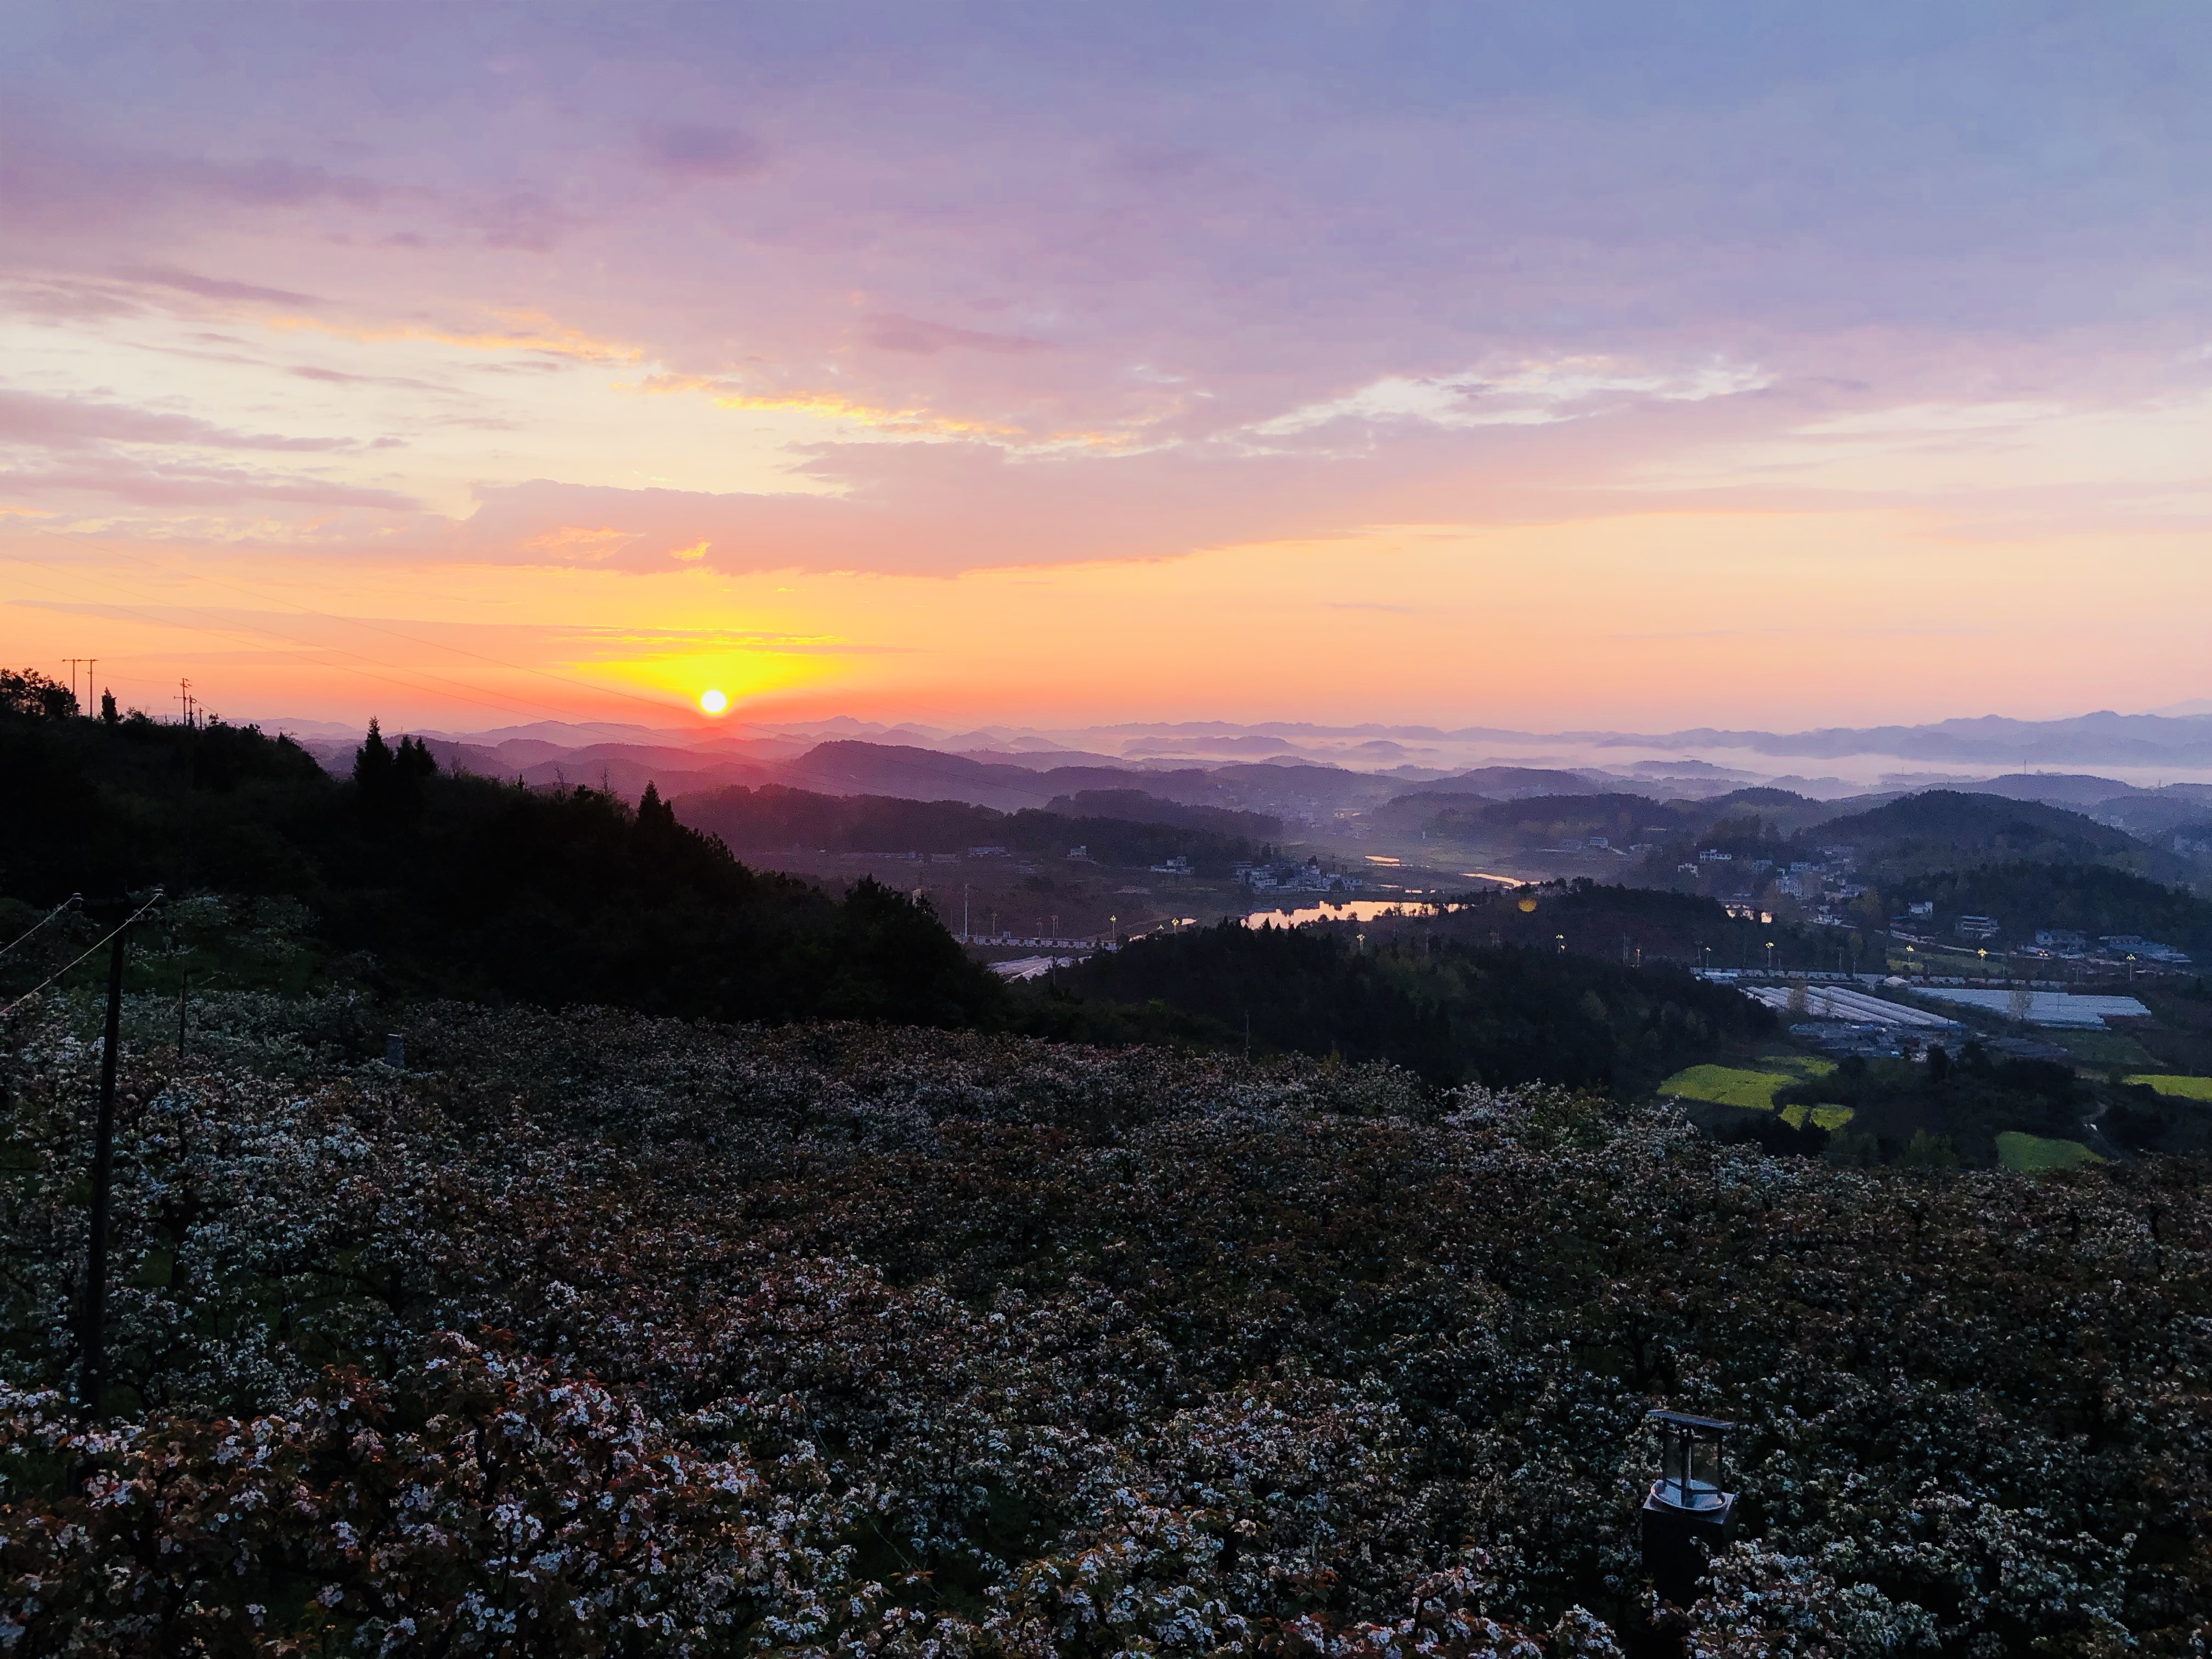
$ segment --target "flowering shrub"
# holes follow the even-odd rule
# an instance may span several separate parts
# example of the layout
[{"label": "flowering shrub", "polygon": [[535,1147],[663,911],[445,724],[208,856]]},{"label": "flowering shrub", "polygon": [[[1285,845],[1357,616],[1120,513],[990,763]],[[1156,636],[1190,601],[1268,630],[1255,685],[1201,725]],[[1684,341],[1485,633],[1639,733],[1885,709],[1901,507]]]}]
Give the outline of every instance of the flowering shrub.
[{"label": "flowering shrub", "polygon": [[743,1461],[709,1459],[669,1443],[632,1403],[445,1334],[393,1385],[333,1370],[284,1409],[248,1419],[168,1413],[91,1431],[68,1427],[49,1394],[2,1399],[11,1462],[70,1464],[70,1490],[49,1504],[9,1513],[0,1558],[9,1598],[0,1642],[46,1652],[313,1652],[337,1634],[369,1650],[555,1654],[724,1650],[732,1631],[766,1618],[827,1624],[816,1584],[838,1577],[841,1516],[805,1458],[787,1459],[775,1498]]},{"label": "flowering shrub", "polygon": [[[1596,1655],[1676,1636],[1700,1653],[2191,1652],[2212,1607],[2206,1206],[2200,1167],[2179,1162],[2038,1176],[1842,1169],[1705,1142],[1673,1115],[1550,1090],[1427,1091],[1401,1071],[1078,1048],[1006,1037],[842,1025],[734,1029],[613,1014],[438,1006],[410,1021],[408,1073],[352,1061],[342,1007],[245,999],[202,1004],[182,1072],[153,1004],[126,1022],[109,1305],[114,1392],[93,1425],[72,1424],[53,1391],[73,1378],[95,1049],[59,1010],[9,1028],[0,1211],[0,1643],[16,1651],[984,1654]],[[1648,1613],[1633,1510],[1654,1471],[1640,1419],[1657,1403],[1734,1418],[1742,1538],[1688,1610]]]}]

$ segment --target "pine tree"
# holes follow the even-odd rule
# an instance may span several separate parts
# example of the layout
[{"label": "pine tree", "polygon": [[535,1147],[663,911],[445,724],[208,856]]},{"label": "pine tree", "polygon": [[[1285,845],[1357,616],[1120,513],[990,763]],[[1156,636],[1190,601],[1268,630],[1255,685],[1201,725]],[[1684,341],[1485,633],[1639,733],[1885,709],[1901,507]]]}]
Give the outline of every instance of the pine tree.
[{"label": "pine tree", "polygon": [[353,769],[354,781],[368,794],[380,797],[391,780],[394,768],[393,755],[381,735],[378,720],[372,716],[363,744],[357,750]]},{"label": "pine tree", "polygon": [[422,740],[411,736],[403,736],[394,759],[394,772],[398,778],[411,785],[435,775],[438,769],[435,760]]}]

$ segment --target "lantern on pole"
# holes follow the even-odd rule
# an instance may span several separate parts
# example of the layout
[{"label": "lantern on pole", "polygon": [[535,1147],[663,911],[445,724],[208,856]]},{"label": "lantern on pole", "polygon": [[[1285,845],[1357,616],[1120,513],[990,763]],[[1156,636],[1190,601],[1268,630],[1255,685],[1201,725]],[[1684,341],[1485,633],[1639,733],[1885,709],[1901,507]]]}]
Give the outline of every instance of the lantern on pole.
[{"label": "lantern on pole", "polygon": [[1662,1443],[1661,1473],[1646,1494],[1641,1510],[1643,1563],[1656,1588],[1667,1601],[1685,1607],[1691,1603],[1707,1556],[1724,1547],[1732,1532],[1737,1494],[1724,1489],[1723,1441],[1735,1424],[1663,1410],[1653,1410],[1645,1420],[1659,1431]]}]

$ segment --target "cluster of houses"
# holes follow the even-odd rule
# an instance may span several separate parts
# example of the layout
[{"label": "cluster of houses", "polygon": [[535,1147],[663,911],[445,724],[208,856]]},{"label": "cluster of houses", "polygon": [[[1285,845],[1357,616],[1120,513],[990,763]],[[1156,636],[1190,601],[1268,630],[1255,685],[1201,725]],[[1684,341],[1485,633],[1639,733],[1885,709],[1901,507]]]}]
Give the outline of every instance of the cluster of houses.
[{"label": "cluster of houses", "polygon": [[[2130,933],[2092,937],[2080,929],[2044,928],[2034,931],[2032,943],[2017,945],[2018,955],[2037,958],[2112,963],[2130,962],[2188,967],[2192,960],[2189,954],[2175,946]],[[1978,945],[1997,939],[2003,929],[1996,917],[1965,913],[1954,919],[1950,929],[1953,937]],[[1934,925],[1935,906],[1931,900],[1910,903],[1907,915],[1895,919],[1895,923]]]},{"label": "cluster of houses", "polygon": [[[1721,848],[1704,848],[1698,853],[1696,864],[1683,864],[1682,870],[1716,878],[1739,872],[1748,884],[1734,895],[1740,904],[1750,905],[1756,884],[1769,877],[1778,895],[1804,902],[1850,901],[1862,896],[1867,890],[1850,878],[1856,867],[1856,849],[1847,845],[1820,848],[1818,859],[1794,860],[1785,864],[1766,858],[1742,858]],[[1833,920],[1824,913],[1821,921]]]},{"label": "cluster of houses", "polygon": [[2192,958],[2176,947],[2128,933],[2099,937],[2094,943],[2078,930],[2042,929],[2035,933],[2033,947],[2025,953],[2072,959],[2099,956],[2115,960],[2138,960],[2172,965],[2189,965]]},{"label": "cluster of houses", "polygon": [[1347,892],[1358,890],[1362,884],[1360,878],[1352,874],[1324,870],[1316,856],[1301,863],[1287,860],[1237,864],[1233,872],[1235,880],[1255,893],[1278,892]]}]

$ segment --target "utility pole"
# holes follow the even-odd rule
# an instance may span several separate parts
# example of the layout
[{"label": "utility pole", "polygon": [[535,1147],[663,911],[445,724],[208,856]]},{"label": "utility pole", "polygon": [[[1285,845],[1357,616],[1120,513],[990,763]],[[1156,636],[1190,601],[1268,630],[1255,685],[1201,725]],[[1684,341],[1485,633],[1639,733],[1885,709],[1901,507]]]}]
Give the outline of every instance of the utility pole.
[{"label": "utility pole", "polygon": [[176,1048],[177,1059],[180,1065],[185,1056],[186,1044],[186,1016],[189,981],[189,973],[181,975],[178,1013],[178,1032]]},{"label": "utility pole", "polygon": [[96,1411],[106,1379],[104,1321],[114,1113],[123,975],[129,923],[125,921],[112,935],[94,1158],[87,1278],[82,1337],[82,1352],[79,1395],[80,1407],[88,1417]]}]

